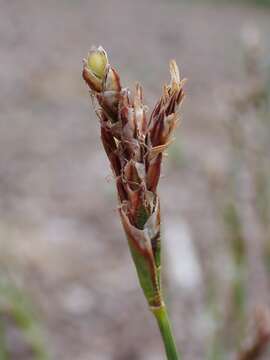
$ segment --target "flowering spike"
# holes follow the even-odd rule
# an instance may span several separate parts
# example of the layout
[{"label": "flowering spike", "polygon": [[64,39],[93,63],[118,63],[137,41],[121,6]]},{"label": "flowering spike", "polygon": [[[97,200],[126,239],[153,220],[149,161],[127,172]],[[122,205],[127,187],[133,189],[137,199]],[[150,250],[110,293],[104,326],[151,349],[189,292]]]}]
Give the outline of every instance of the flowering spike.
[{"label": "flowering spike", "polygon": [[[148,302],[159,323],[166,321],[166,329],[170,331],[162,297],[160,274],[160,253],[161,249],[160,232],[160,209],[157,188],[160,176],[163,153],[172,141],[172,136],[178,121],[178,109],[184,97],[183,86],[175,60],[170,62],[171,83],[164,86],[162,95],[148,119],[143,101],[143,90],[141,85],[136,84],[134,95],[126,88],[122,89],[118,73],[110,66],[105,50],[101,47],[92,49],[84,63],[83,76],[92,94],[98,101],[100,108],[98,112],[101,125],[101,139],[115,178],[119,204],[119,211],[122,223],[136,268],[141,286]],[[170,337],[170,349],[166,347],[167,354],[174,354],[170,359],[174,360],[178,359],[175,347]]]}]

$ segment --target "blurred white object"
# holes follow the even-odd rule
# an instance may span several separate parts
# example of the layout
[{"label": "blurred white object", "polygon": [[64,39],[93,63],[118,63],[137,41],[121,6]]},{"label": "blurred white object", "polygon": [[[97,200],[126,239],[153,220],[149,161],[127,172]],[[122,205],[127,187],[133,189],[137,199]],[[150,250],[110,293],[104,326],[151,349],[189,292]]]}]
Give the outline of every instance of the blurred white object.
[{"label": "blurred white object", "polygon": [[245,46],[249,48],[256,48],[260,47],[261,41],[261,34],[257,26],[253,24],[249,23],[250,24],[245,24],[242,29],[241,34],[242,40]]},{"label": "blurred white object", "polygon": [[258,70],[262,61],[263,53],[263,47],[261,34],[258,28],[254,25],[250,24],[246,24],[243,28],[241,33],[243,48],[245,55],[246,70],[249,76],[253,75],[258,76],[259,74]]},{"label": "blurred white object", "polygon": [[194,246],[188,225],[178,220],[173,221],[168,219],[164,228],[165,231],[163,244],[167,258],[166,265],[169,271],[169,278],[171,279],[175,286],[179,286],[188,290],[192,290],[202,283],[202,273],[195,247]]},{"label": "blurred white object", "polygon": [[74,315],[81,315],[87,313],[92,310],[95,301],[89,289],[85,288],[85,287],[74,284],[68,287],[61,295],[62,304],[66,311]]}]

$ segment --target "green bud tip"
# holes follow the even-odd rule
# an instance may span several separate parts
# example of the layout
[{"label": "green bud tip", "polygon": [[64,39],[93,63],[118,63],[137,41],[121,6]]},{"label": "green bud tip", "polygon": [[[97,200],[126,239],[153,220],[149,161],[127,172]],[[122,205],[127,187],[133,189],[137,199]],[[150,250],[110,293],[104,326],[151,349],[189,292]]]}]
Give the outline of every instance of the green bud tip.
[{"label": "green bud tip", "polygon": [[92,50],[89,54],[87,58],[87,68],[96,76],[101,79],[103,79],[106,73],[106,67],[108,63],[107,55],[104,49],[100,46],[98,49]]}]

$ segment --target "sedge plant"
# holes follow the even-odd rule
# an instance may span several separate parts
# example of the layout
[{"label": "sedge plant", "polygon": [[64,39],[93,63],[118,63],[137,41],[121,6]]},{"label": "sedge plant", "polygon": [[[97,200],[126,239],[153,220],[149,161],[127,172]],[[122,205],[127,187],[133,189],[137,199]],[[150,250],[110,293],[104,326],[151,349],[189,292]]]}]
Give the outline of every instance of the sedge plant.
[{"label": "sedge plant", "polygon": [[149,306],[157,321],[163,341],[168,360],[177,360],[181,358],[177,351],[167,311],[163,298],[161,280],[161,257],[160,202],[157,190],[160,177],[161,166],[164,152],[172,141],[173,132],[179,120],[179,108],[184,96],[183,85],[185,80],[180,80],[179,71],[175,61],[170,62],[171,81],[168,85],[164,85],[162,94],[150,115],[147,114],[147,108],[143,102],[143,91],[141,86],[137,83],[133,95],[128,88],[122,88],[119,75],[109,63],[105,50],[101,47],[93,47],[84,61],[83,72],[83,77],[89,88],[90,92],[100,124],[102,142],[111,166],[116,185],[118,197],[118,209],[122,223],[141,286]]}]

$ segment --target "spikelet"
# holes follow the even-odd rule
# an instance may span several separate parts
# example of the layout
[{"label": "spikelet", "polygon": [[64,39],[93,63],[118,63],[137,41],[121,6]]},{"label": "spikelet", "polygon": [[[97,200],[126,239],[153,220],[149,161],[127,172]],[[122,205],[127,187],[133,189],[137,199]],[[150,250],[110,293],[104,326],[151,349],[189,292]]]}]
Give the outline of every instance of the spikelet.
[{"label": "spikelet", "polygon": [[83,77],[87,84],[93,97],[97,100],[100,107],[98,112],[101,128],[101,139],[115,178],[118,197],[120,216],[143,291],[151,308],[159,308],[163,305],[160,276],[160,203],[157,191],[161,168],[162,158],[164,152],[172,141],[174,131],[179,119],[178,110],[184,96],[183,85],[185,81],[181,81],[177,65],[175,61],[170,62],[171,83],[164,86],[162,95],[149,118],[147,116],[147,108],[143,102],[143,88],[137,83],[133,97],[129,89],[121,87],[120,78],[117,72],[110,65],[105,51],[102,47],[92,48],[84,62],[83,71]]}]

